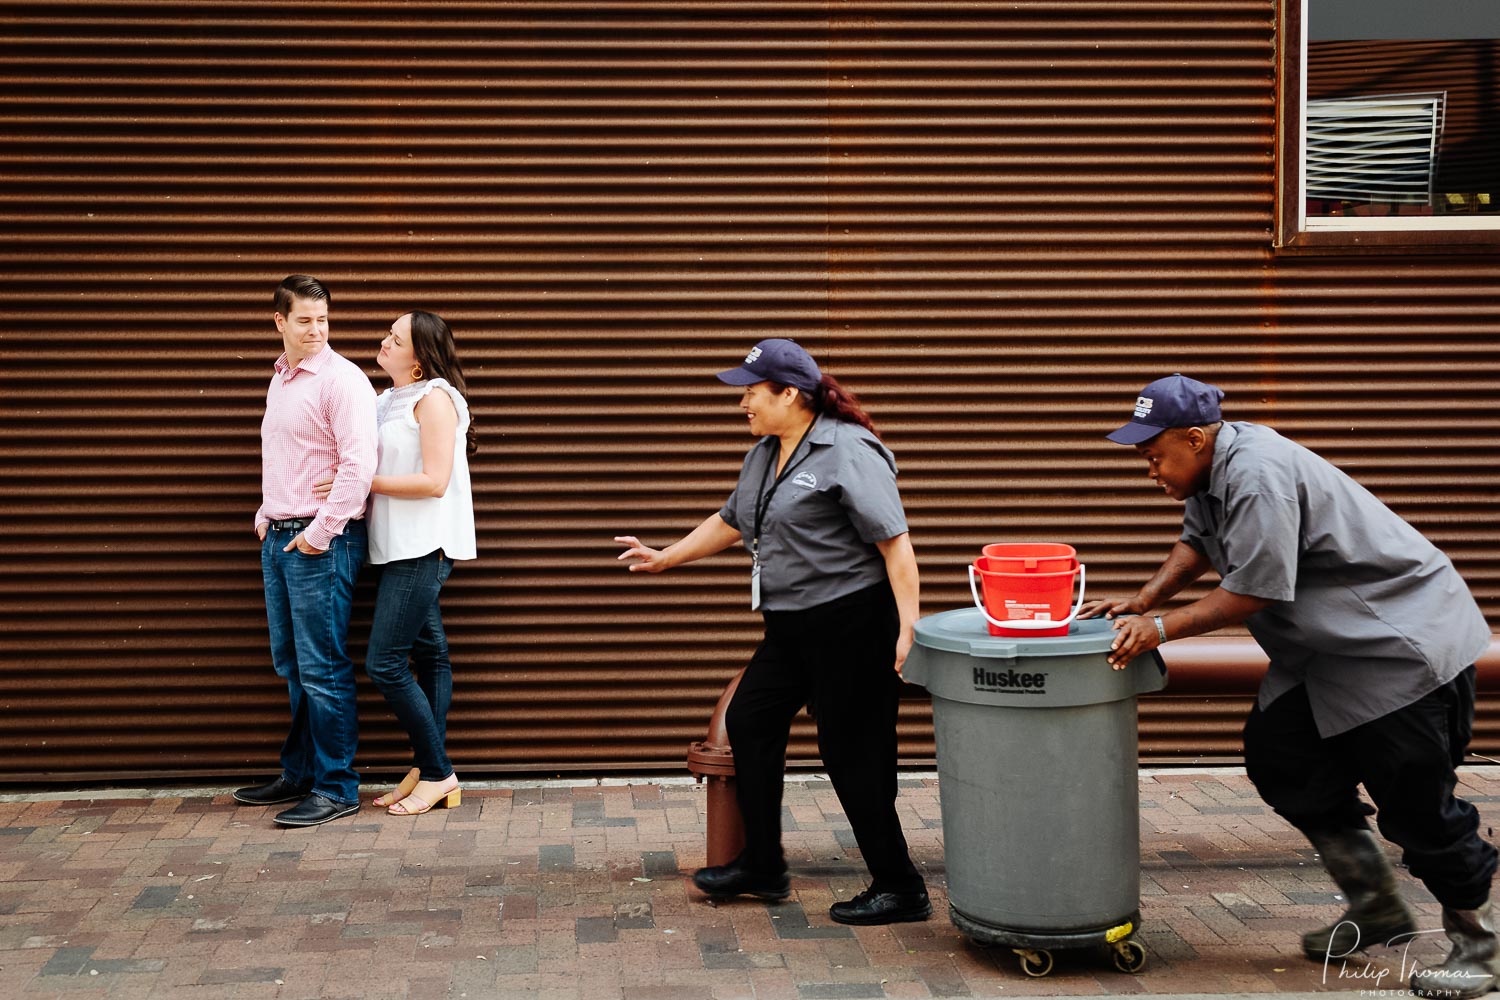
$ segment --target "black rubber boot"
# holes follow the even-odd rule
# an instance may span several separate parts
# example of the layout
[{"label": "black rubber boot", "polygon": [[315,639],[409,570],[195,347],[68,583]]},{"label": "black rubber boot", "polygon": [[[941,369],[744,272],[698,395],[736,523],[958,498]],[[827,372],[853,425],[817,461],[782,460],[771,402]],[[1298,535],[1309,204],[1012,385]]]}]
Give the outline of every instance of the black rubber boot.
[{"label": "black rubber boot", "polygon": [[1411,991],[1418,996],[1465,1000],[1484,996],[1500,984],[1500,941],[1495,932],[1488,901],[1479,910],[1442,910],[1443,931],[1454,945],[1446,961],[1434,968],[1416,970],[1409,981]]},{"label": "black rubber boot", "polygon": [[1324,866],[1342,891],[1349,905],[1345,913],[1331,925],[1303,934],[1303,953],[1313,961],[1323,962],[1330,956],[1338,958],[1358,950],[1389,943],[1396,936],[1413,932],[1417,929],[1415,916],[1399,894],[1394,871],[1380,844],[1367,828],[1307,834],[1322,857]]}]

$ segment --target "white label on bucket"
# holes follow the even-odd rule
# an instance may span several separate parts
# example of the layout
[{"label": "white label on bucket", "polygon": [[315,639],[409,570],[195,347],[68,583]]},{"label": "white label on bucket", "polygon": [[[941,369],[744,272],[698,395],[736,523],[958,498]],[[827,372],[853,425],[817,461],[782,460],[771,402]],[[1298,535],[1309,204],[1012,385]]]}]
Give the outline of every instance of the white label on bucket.
[{"label": "white label on bucket", "polygon": [[1041,621],[1053,621],[1052,607],[1051,603],[1027,603],[1006,599],[1004,619],[1018,621],[1030,620]]}]

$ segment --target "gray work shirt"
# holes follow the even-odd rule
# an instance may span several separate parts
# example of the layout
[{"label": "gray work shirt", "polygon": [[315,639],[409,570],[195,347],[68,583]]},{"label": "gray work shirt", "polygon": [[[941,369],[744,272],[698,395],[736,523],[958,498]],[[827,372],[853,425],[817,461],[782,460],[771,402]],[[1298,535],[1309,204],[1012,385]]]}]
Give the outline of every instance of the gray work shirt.
[{"label": "gray work shirt", "polygon": [[1356,482],[1314,453],[1260,424],[1225,422],[1217,435],[1208,489],[1186,501],[1181,540],[1206,556],[1229,592],[1272,600],[1272,604],[1249,618],[1246,624],[1271,663],[1257,701],[1262,709],[1299,684],[1305,684],[1319,734],[1327,738],[1407,706],[1458,675],[1487,649],[1491,632],[1469,590],[1445,554]]},{"label": "gray work shirt", "polygon": [[[908,529],[896,482],[895,457],[871,432],[857,425],[819,415],[783,471],[784,478],[764,511],[759,548],[762,611],[785,611],[810,609],[886,580],[885,562],[874,543],[897,537]],[[779,438],[769,435],[747,452],[736,488],[719,512],[723,521],[740,532],[747,551],[753,550],[757,499],[772,491],[780,445]]]}]

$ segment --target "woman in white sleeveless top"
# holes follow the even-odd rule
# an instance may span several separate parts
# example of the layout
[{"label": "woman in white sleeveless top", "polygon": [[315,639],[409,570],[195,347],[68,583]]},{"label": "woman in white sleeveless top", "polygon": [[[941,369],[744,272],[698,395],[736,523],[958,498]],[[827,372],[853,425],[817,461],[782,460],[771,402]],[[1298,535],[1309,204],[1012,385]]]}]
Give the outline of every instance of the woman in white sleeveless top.
[{"label": "woman in white sleeveless top", "polygon": [[445,750],[446,718],[451,698],[451,667],[438,596],[456,561],[475,558],[476,544],[468,458],[477,450],[465,395],[465,382],[447,322],[432,313],[415,311],[396,319],[376,358],[393,383],[378,397],[379,457],[368,508],[369,562],[382,568],[365,668],[411,737],[414,765],[396,789],[373,800],[393,815],[418,815],[438,805],[457,806],[461,798],[459,783]]}]

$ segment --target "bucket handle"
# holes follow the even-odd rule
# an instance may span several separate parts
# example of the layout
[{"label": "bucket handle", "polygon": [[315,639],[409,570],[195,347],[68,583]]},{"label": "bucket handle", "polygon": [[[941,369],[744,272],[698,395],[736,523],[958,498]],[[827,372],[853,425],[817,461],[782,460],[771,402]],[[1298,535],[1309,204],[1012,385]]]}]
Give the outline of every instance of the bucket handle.
[{"label": "bucket handle", "polygon": [[1063,620],[997,620],[990,616],[981,599],[977,584],[975,566],[971,563],[968,567],[971,594],[976,606],[987,621],[994,626],[1024,630],[1038,630],[1052,628],[1070,624],[1077,616],[1083,603],[1086,577],[1086,567],[1080,562],[1079,567],[1079,581],[1077,602],[1071,613]]}]

